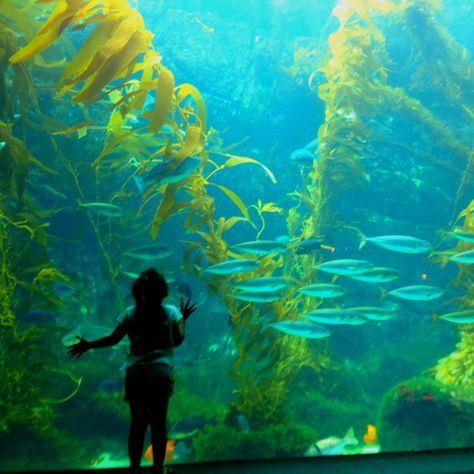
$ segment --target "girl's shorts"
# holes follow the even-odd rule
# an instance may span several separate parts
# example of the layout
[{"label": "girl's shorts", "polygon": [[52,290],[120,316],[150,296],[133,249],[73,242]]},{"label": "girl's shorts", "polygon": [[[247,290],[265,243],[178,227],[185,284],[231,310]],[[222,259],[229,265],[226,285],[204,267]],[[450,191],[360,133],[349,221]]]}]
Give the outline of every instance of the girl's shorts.
[{"label": "girl's shorts", "polygon": [[164,364],[148,364],[146,365],[136,365],[127,369],[125,379],[125,394],[124,399],[129,402],[137,400],[140,401],[155,401],[159,398],[165,396],[169,398],[173,394],[174,381],[170,367]]}]

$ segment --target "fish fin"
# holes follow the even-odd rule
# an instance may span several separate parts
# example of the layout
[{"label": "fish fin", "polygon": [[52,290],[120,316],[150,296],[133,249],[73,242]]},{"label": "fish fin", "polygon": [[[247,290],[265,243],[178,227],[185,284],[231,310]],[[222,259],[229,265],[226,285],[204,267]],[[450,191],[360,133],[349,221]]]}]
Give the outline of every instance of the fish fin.
[{"label": "fish fin", "polygon": [[358,249],[360,250],[366,245],[367,241],[367,239],[365,235],[361,232],[359,232],[359,235],[360,241]]},{"label": "fish fin", "polygon": [[344,436],[344,440],[345,440],[347,444],[359,444],[358,440],[357,439],[354,434],[354,430],[353,427],[350,427],[347,431]]},{"label": "fish fin", "polygon": [[435,313],[433,313],[432,316],[431,320],[433,324],[437,322],[438,322],[439,318],[440,320],[440,315]]},{"label": "fish fin", "polygon": [[380,296],[381,300],[384,300],[388,295],[388,293],[386,289],[382,287],[380,287],[380,292],[381,292]]}]

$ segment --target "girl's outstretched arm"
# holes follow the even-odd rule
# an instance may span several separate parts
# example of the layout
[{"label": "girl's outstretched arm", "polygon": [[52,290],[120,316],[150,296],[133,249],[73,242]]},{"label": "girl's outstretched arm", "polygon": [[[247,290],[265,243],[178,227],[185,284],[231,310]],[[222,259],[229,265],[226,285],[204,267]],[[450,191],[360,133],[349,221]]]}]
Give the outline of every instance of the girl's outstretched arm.
[{"label": "girl's outstretched arm", "polygon": [[94,341],[88,341],[83,338],[79,336],[75,336],[79,339],[79,342],[75,344],[68,346],[68,355],[77,359],[84,353],[90,349],[114,346],[120,342],[126,334],[126,330],[122,324],[119,324],[112,334],[108,336],[98,339]]}]

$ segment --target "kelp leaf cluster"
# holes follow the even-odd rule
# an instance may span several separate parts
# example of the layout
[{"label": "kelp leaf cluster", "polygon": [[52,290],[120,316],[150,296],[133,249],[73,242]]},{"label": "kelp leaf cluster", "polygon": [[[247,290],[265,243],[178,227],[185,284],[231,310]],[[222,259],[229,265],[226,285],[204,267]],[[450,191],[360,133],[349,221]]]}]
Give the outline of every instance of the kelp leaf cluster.
[{"label": "kelp leaf cluster", "polygon": [[[460,340],[456,346],[456,350],[439,361],[435,368],[436,379],[446,384],[452,384],[470,387],[474,386],[474,325],[460,325]],[[458,264],[459,271],[454,283],[465,289],[465,293],[455,301],[458,310],[466,310],[474,308],[474,288],[473,284],[474,272],[468,265]],[[467,232],[474,232],[474,200],[472,200],[465,210],[460,213],[455,223],[456,224],[463,218],[463,224],[462,229]],[[459,241],[453,251],[457,253],[469,250],[473,248],[473,244],[468,242]]]}]

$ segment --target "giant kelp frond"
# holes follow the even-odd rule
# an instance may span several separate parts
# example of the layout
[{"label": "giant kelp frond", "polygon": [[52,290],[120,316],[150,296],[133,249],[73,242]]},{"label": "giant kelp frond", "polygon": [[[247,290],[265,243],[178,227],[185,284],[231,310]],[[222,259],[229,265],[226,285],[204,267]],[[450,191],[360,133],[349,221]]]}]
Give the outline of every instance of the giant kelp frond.
[{"label": "giant kelp frond", "polygon": [[[473,352],[474,342],[474,325],[461,325],[460,333],[461,339],[456,346],[456,350],[439,361],[435,369],[437,379],[444,383],[473,386],[474,364]],[[466,310],[474,308],[474,272],[469,265],[458,264],[459,271],[455,281],[458,286],[466,290],[465,294],[455,300],[459,310]],[[463,220],[462,230],[468,232],[474,232],[474,200],[472,200],[466,208],[460,213],[456,222],[458,225],[460,220]],[[455,253],[466,251],[474,248],[474,244],[460,240],[452,250]]]}]

